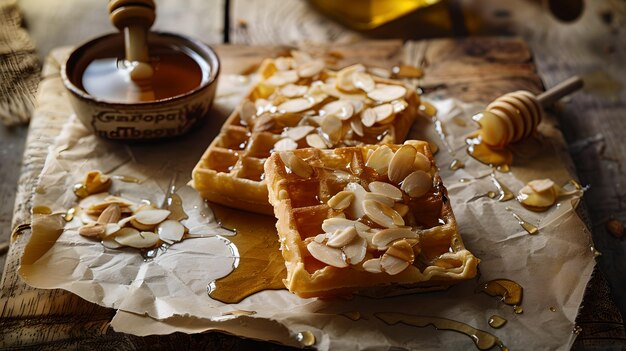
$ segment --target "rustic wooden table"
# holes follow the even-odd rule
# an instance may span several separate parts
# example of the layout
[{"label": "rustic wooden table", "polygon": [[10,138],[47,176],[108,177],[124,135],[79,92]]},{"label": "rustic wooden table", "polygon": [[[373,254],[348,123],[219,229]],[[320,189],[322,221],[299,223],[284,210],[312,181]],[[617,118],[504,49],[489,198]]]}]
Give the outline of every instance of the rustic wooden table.
[{"label": "rustic wooden table", "polygon": [[[600,273],[592,281],[592,293],[585,297],[581,323],[583,329],[575,349],[622,349],[626,347],[624,326],[612,300],[616,301],[623,315],[626,311],[626,282],[623,278],[626,243],[608,233],[605,227],[610,218],[626,220],[622,164],[626,159],[625,129],[626,81],[626,34],[623,29],[626,19],[626,3],[622,1],[588,1],[582,17],[571,23],[557,22],[538,1],[513,0],[505,2],[485,0],[451,2],[409,15],[381,28],[366,33],[352,31],[315,11],[308,2],[299,0],[243,0],[190,2],[184,11],[178,3],[159,1],[159,18],[155,28],[193,35],[209,43],[220,43],[227,38],[231,43],[257,45],[296,45],[307,41],[348,43],[363,38],[423,39],[433,37],[468,35],[518,35],[528,41],[539,75],[547,87],[573,74],[582,74],[587,87],[560,106],[561,126],[581,182],[591,186],[585,197],[596,247],[604,254],[598,258]],[[10,302],[11,292],[2,291],[0,306],[3,317],[0,330],[22,331],[11,335],[12,340],[0,338],[5,344],[48,349],[118,345],[125,348],[140,348],[156,341],[169,348],[179,346],[230,349],[259,347],[257,343],[217,334],[212,337],[177,335],[144,339],[120,335],[96,328],[75,329],[91,324],[99,326],[113,314],[110,310],[82,304],[82,320],[70,320],[62,311],[72,304],[81,304],[81,300],[59,292],[40,294],[33,292],[22,306]],[[76,0],[40,2],[35,0],[20,0],[29,31],[43,59],[51,48],[78,42],[111,31],[106,14],[106,4]],[[49,140],[27,139],[27,127],[0,128],[0,242],[8,240],[12,228],[11,221],[16,190],[22,195],[29,193],[15,186],[21,176],[20,186],[26,186],[25,180],[37,174],[43,160],[39,156]],[[443,13],[452,15],[452,20],[436,26],[431,19]],[[15,207],[19,211],[27,202],[25,196],[17,198]],[[20,167],[24,149],[28,162]],[[229,16],[225,16],[224,4],[230,5]],[[269,349],[284,349],[280,346],[262,345]],[[607,293],[605,275],[613,293]],[[6,257],[0,245],[0,262]],[[486,52],[475,52],[476,56],[484,57]]]}]

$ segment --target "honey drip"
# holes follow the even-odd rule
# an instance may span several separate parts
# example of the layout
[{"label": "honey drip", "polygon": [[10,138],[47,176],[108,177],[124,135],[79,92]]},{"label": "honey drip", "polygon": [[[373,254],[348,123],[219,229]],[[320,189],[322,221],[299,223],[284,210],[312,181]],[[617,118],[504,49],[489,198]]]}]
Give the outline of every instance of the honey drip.
[{"label": "honey drip", "polygon": [[505,173],[510,171],[510,166],[513,157],[511,151],[505,148],[495,148],[489,146],[482,141],[478,132],[476,132],[469,136],[466,142],[468,146],[467,149],[467,153],[476,160],[484,164],[488,165],[497,169],[497,170]]},{"label": "honey drip", "polygon": [[308,331],[302,331],[304,332],[299,332],[296,336],[296,340],[302,344],[303,346],[308,347],[313,346],[316,342],[316,338],[314,334],[312,332]]},{"label": "honey drip", "polygon": [[521,304],[523,296],[523,287],[516,282],[508,279],[495,279],[482,284],[477,287],[476,291],[485,293],[490,296],[497,296],[501,297],[503,302],[508,305],[514,306],[514,308],[518,308]]},{"label": "honey drip", "polygon": [[467,324],[454,320],[438,317],[422,316],[399,313],[384,312],[382,313],[376,313],[375,316],[388,325],[394,325],[400,323],[417,327],[423,327],[432,326],[439,330],[449,330],[464,334],[471,338],[474,343],[479,350],[487,350],[497,345],[502,351],[508,351],[508,348],[494,335],[482,330],[477,329]]},{"label": "honey drip", "polygon": [[283,279],[286,278],[286,268],[281,253],[275,225],[275,218],[232,209],[211,203],[211,207],[221,225],[238,233],[228,239],[236,246],[239,262],[235,269],[228,275],[209,284],[208,290],[211,298],[226,303],[237,303],[249,296],[259,291],[273,289],[284,289]]},{"label": "honey drip", "polygon": [[64,216],[64,220],[67,222],[69,222],[73,220],[77,211],[77,207],[73,207],[69,209]]},{"label": "honey drip", "polygon": [[491,177],[492,181],[498,190],[499,194],[498,201],[503,202],[505,202],[515,198],[515,194],[505,185],[500,182],[492,172]]},{"label": "honey drip", "polygon": [[513,212],[511,208],[506,206],[506,210],[510,212],[513,215],[520,225],[528,234],[533,235],[538,233],[540,229],[536,226],[526,221],[520,217],[517,213]]},{"label": "honey drip", "polygon": [[459,169],[461,169],[465,167],[465,165],[461,160],[457,159],[453,159],[449,166],[449,169],[455,171]]},{"label": "honey drip", "polygon": [[112,175],[111,178],[114,179],[122,181],[122,182],[133,183],[141,184],[143,182],[142,180],[131,176],[119,175]]},{"label": "honey drip", "polygon": [[504,326],[507,322],[508,321],[504,318],[500,316],[496,315],[493,315],[489,318],[488,323],[492,328],[497,329],[498,329]]},{"label": "honey drip", "polygon": [[52,214],[52,210],[49,207],[45,206],[34,206],[32,209],[32,213],[35,214],[40,214],[47,215]]},{"label": "honey drip", "polygon": [[550,308],[549,306],[549,310],[552,312],[556,312],[558,310],[556,308],[551,306]]}]

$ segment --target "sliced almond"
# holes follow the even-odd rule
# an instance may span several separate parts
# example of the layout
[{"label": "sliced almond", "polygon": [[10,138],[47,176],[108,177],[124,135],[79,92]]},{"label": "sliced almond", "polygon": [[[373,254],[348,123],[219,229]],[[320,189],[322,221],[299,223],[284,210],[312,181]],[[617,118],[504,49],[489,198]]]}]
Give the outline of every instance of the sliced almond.
[{"label": "sliced almond", "polygon": [[314,147],[318,149],[325,149],[329,148],[329,147],[321,136],[317,134],[310,134],[306,136],[306,141],[309,146]]},{"label": "sliced almond", "polygon": [[87,174],[85,179],[83,183],[86,189],[88,194],[94,194],[106,191],[108,190],[112,183],[111,177],[104,175],[99,171],[91,171],[87,173]]},{"label": "sliced almond", "polygon": [[384,254],[383,255],[380,260],[381,262],[381,267],[383,271],[390,275],[395,275],[400,273],[409,267],[410,263],[406,261],[390,255]]},{"label": "sliced almond", "polygon": [[98,223],[91,223],[82,226],[79,228],[78,233],[82,236],[92,238],[99,238],[103,236],[104,236],[106,228],[104,224]]},{"label": "sliced almond", "polygon": [[134,219],[138,222],[145,225],[156,225],[162,222],[172,213],[168,210],[158,209],[152,209],[150,210],[146,210],[138,212],[134,215]]},{"label": "sliced almond", "polygon": [[125,225],[129,223],[135,218],[132,216],[131,216],[129,217],[124,218],[119,221],[118,220],[118,225],[121,227],[127,226]]},{"label": "sliced almond", "polygon": [[346,92],[354,92],[359,90],[355,85],[353,81],[353,77],[354,73],[359,72],[364,72],[365,68],[363,65],[357,64],[345,68],[341,70],[337,73],[336,86],[339,89]]},{"label": "sliced almond", "polygon": [[366,92],[372,91],[375,87],[375,82],[373,78],[368,73],[364,72],[354,72],[352,76],[353,84],[356,87]]},{"label": "sliced almond", "polygon": [[283,138],[274,144],[274,151],[287,151],[294,150],[298,148],[298,144],[293,140],[290,138]]},{"label": "sliced almond", "polygon": [[347,245],[353,241],[358,235],[355,226],[351,226],[340,230],[335,231],[334,233],[330,235],[326,244],[331,247],[339,248]]},{"label": "sliced almond", "polygon": [[324,105],[320,110],[320,114],[324,115],[331,114],[335,115],[337,117],[342,120],[348,120],[353,116],[354,112],[354,106],[350,102],[343,100],[337,100]]},{"label": "sliced almond", "polygon": [[312,256],[316,259],[328,265],[340,268],[348,267],[348,263],[344,259],[344,253],[339,249],[333,248],[319,243],[314,240],[307,245],[307,249]]},{"label": "sliced almond", "polygon": [[399,201],[403,199],[402,191],[395,186],[391,184],[383,182],[376,181],[369,183],[369,188],[370,192],[379,194],[384,195],[394,200]]},{"label": "sliced almond", "polygon": [[376,193],[368,192],[367,194],[366,192],[364,199],[367,200],[371,200],[380,202],[380,203],[392,208],[394,205],[395,201],[385,195]]},{"label": "sliced almond", "polygon": [[255,132],[266,131],[271,129],[275,126],[276,122],[274,119],[274,116],[270,113],[264,113],[254,120],[254,124],[251,129]]},{"label": "sliced almond", "polygon": [[400,259],[409,263],[413,263],[415,257],[413,249],[413,245],[412,245],[406,240],[398,240],[391,245],[386,251],[385,255],[389,255]]},{"label": "sliced almond", "polygon": [[358,219],[362,217],[366,214],[363,209],[363,201],[365,200],[365,196],[368,192],[358,183],[352,182],[347,184],[344,190],[354,193],[355,198],[352,201],[350,205],[346,210],[346,213],[352,218]]},{"label": "sliced almond", "polygon": [[296,98],[294,99],[288,100],[277,106],[278,110],[284,113],[294,113],[301,112],[307,110],[313,106],[313,102],[306,98]]},{"label": "sliced almond", "polygon": [[395,203],[393,207],[393,209],[397,211],[402,217],[405,217],[407,214],[409,210],[409,206],[405,204],[401,203]]},{"label": "sliced almond", "polygon": [[307,92],[309,88],[307,86],[301,85],[292,84],[288,84],[280,88],[280,93],[284,96],[290,98],[300,97],[305,95]]},{"label": "sliced almond", "polygon": [[285,133],[287,137],[288,137],[296,141],[303,139],[315,129],[315,127],[307,125],[303,125],[301,126],[291,127],[287,129]]},{"label": "sliced almond", "polygon": [[129,217],[129,222],[131,226],[138,230],[143,231],[150,231],[154,229],[156,225],[154,224],[150,225],[144,224],[140,222],[137,221],[134,216],[130,216],[132,217]]},{"label": "sliced almond", "polygon": [[285,71],[281,71],[275,72],[272,76],[265,80],[265,83],[275,86],[282,86],[291,83],[295,83],[298,81],[299,77],[295,70],[287,70]]},{"label": "sliced almond", "polygon": [[520,190],[518,194],[517,199],[521,204],[530,209],[537,211],[542,211],[546,210],[553,205],[556,201],[556,191],[551,191],[537,192],[532,189],[528,184]]},{"label": "sliced almond", "polygon": [[388,171],[388,176],[389,180],[397,184],[404,180],[413,170],[413,166],[415,158],[417,151],[414,146],[408,145],[402,145],[395,153],[389,164]]},{"label": "sliced almond", "polygon": [[144,231],[140,232],[137,230],[130,228],[122,228],[114,238],[114,240],[120,244],[131,247],[138,248],[147,248],[155,246],[159,241],[159,236],[153,232]]},{"label": "sliced almond", "polygon": [[115,204],[111,204],[104,210],[102,212],[99,217],[98,216],[97,222],[102,224],[111,223],[115,223],[119,221],[121,217],[121,211],[119,205]]},{"label": "sliced almond", "polygon": [[392,242],[400,239],[409,238],[418,238],[418,233],[414,231],[409,228],[389,228],[377,232],[372,238],[372,242],[375,246],[380,247],[386,247]]},{"label": "sliced almond", "polygon": [[317,75],[324,69],[325,65],[322,60],[314,60],[302,64],[297,67],[297,72],[300,77],[307,78],[313,77]]},{"label": "sliced almond", "polygon": [[176,242],[180,241],[183,237],[185,228],[179,221],[173,220],[166,220],[159,224],[156,228],[156,232],[161,240],[165,241]]},{"label": "sliced almond", "polygon": [[282,160],[287,168],[292,172],[300,177],[305,178],[310,178],[314,171],[312,167],[306,162],[291,152],[280,152],[279,155]]},{"label": "sliced almond", "polygon": [[367,250],[367,244],[366,240],[358,236],[356,236],[348,245],[344,246],[342,250],[345,256],[346,262],[352,265],[355,265],[361,262],[365,257]]},{"label": "sliced almond", "polygon": [[326,134],[333,145],[341,139],[343,126],[342,122],[337,116],[330,114],[332,115],[325,115],[321,122],[320,127],[321,131]]},{"label": "sliced almond", "polygon": [[245,100],[241,107],[240,112],[240,119],[244,125],[252,125],[252,120],[256,117],[257,109],[256,104],[248,100]]},{"label": "sliced almond", "polygon": [[376,114],[376,122],[378,123],[382,123],[387,120],[387,119],[393,115],[393,108],[391,104],[381,104],[383,105],[378,105],[373,108]]},{"label": "sliced almond", "polygon": [[322,226],[322,230],[328,233],[333,233],[352,227],[356,228],[358,233],[361,230],[369,230],[370,228],[366,225],[360,222],[353,220],[342,218],[336,217],[328,218],[323,221]]},{"label": "sliced almond", "polygon": [[380,273],[382,272],[381,259],[379,258],[373,258],[363,262],[362,266],[365,271],[372,273]]},{"label": "sliced almond", "polygon": [[294,63],[294,62],[293,58],[289,57],[279,57],[275,59],[273,63],[277,70],[281,71],[285,71],[291,69],[291,68]]},{"label": "sliced almond", "polygon": [[387,175],[389,166],[391,161],[394,156],[393,152],[388,146],[384,145],[377,148],[368,158],[365,165],[377,171],[378,174],[383,175]]},{"label": "sliced almond", "polygon": [[529,182],[528,181],[528,186],[533,190],[536,192],[541,193],[546,191],[551,190],[554,188],[555,184],[551,179],[540,179],[538,180],[533,180]]},{"label": "sliced almond", "polygon": [[354,118],[350,120],[350,123],[352,131],[359,136],[363,138],[364,134],[363,124],[360,118]]},{"label": "sliced almond", "polygon": [[421,170],[425,172],[429,172],[431,168],[431,163],[429,159],[423,154],[419,152],[417,152],[415,156],[414,167],[415,170]]},{"label": "sliced almond", "polygon": [[390,102],[404,97],[407,91],[405,87],[397,85],[379,85],[374,89],[368,92],[367,96],[373,100],[381,102]]},{"label": "sliced almond", "polygon": [[117,233],[122,228],[116,223],[108,223],[106,224],[105,225],[105,233],[100,237],[104,238],[108,237]]},{"label": "sliced almond", "polygon": [[364,200],[363,203],[363,209],[368,218],[379,225],[386,228],[393,228],[405,225],[403,218],[396,211],[389,207],[377,201],[371,200]]},{"label": "sliced almond", "polygon": [[419,170],[413,172],[407,176],[404,180],[401,185],[401,189],[411,197],[414,198],[420,197],[426,194],[432,187],[432,180],[429,174],[423,171]]},{"label": "sliced almond", "polygon": [[361,121],[364,126],[369,127],[373,126],[376,122],[377,118],[377,114],[375,110],[372,108],[367,108],[361,112]]},{"label": "sliced almond", "polygon": [[314,237],[313,239],[315,242],[322,243],[327,239],[327,234],[325,233],[321,234],[319,234]]},{"label": "sliced almond", "polygon": [[336,210],[343,210],[349,207],[355,196],[353,192],[345,191],[340,191],[332,197],[327,202],[328,206]]},{"label": "sliced almond", "polygon": [[404,100],[394,100],[396,101],[392,101],[391,104],[393,108],[393,112],[397,114],[403,111],[408,107],[408,103]]},{"label": "sliced almond", "polygon": [[357,114],[361,112],[365,106],[365,105],[364,101],[355,99],[346,99],[348,100],[344,100],[352,104],[354,112],[354,114]]},{"label": "sliced almond", "polygon": [[116,241],[115,241],[114,237],[109,237],[102,240],[102,245],[107,248],[114,249],[122,248],[124,245],[121,244]]}]

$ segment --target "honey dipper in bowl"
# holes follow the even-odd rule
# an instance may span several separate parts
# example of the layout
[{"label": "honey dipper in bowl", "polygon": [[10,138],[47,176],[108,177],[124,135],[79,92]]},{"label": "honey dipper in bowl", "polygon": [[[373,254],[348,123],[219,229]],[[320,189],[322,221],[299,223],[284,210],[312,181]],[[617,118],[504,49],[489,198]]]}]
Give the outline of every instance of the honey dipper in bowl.
[{"label": "honey dipper in bowl", "polygon": [[543,109],[553,104],[561,98],[582,88],[583,82],[580,77],[574,76],[562,82],[545,92],[536,96],[532,92],[520,90],[503,95],[488,105],[486,109],[472,117],[480,126],[478,132],[468,139],[469,146],[468,151],[470,155],[484,163],[496,166],[509,165],[512,158],[509,151],[503,148],[510,144],[524,140],[532,135],[541,121],[544,113]]}]

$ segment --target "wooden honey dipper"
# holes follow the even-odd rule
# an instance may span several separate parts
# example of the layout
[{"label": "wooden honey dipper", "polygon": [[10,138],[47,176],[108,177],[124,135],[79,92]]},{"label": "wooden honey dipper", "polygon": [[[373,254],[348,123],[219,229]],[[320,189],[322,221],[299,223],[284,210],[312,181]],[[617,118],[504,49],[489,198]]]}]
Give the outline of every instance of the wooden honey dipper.
[{"label": "wooden honey dipper", "polygon": [[533,134],[537,126],[541,122],[544,108],[553,104],[561,98],[582,88],[583,82],[580,77],[574,76],[562,82],[545,92],[537,96],[528,91],[517,91],[506,94],[500,97],[487,106],[486,110],[472,117],[481,126],[480,133],[482,141],[489,146],[500,147],[523,140]]},{"label": "wooden honey dipper", "polygon": [[153,0],[111,0],[108,5],[109,16],[112,24],[124,33],[126,64],[135,87],[129,89],[128,95],[134,95],[137,101],[150,101],[155,99],[155,95],[152,87],[152,79],[154,70],[150,62],[147,39],[148,32],[155,20],[155,4]]}]

